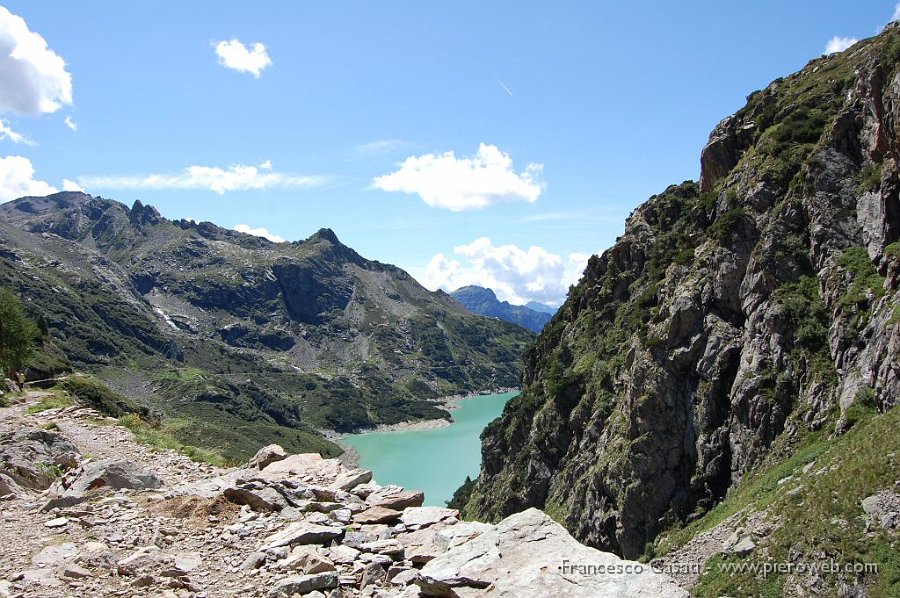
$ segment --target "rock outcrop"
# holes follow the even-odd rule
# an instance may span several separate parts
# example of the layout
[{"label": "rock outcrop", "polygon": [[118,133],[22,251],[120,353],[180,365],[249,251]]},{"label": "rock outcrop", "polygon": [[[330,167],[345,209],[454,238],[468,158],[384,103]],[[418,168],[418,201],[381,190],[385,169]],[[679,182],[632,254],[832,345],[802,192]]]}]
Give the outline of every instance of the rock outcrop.
[{"label": "rock outcrop", "polygon": [[631,558],[644,553],[662,530],[687,523],[707,512],[768,458],[785,458],[810,434],[840,433],[850,427],[860,409],[884,414],[900,402],[900,219],[900,26],[892,24],[878,37],[858,43],[846,52],[814,60],[801,71],[749,96],[747,106],[718,125],[703,153],[701,183],[675,184],[634,210],[618,243],[590,261],[581,281],[527,354],[523,391],[483,433],[483,466],[467,507],[468,514],[496,521],[533,506],[547,510],[581,542]]}]

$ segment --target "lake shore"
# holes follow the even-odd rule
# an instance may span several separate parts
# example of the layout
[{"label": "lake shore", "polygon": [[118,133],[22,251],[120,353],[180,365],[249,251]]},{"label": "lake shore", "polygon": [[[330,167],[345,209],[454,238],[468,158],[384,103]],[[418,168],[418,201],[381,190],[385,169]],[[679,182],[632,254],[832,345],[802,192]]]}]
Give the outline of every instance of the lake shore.
[{"label": "lake shore", "polygon": [[[448,419],[441,418],[426,420],[418,420],[378,425],[360,429],[352,434],[340,433],[334,430],[321,430],[325,438],[339,445],[345,451],[338,458],[348,466],[358,467],[360,457],[356,449],[341,441],[346,437],[351,435],[384,432],[395,432],[436,429],[446,427],[454,422],[452,416]],[[451,395],[434,400],[435,404],[451,413],[460,407],[459,403],[467,399],[483,395],[500,394],[519,391],[519,388],[509,388],[505,387],[487,391],[481,391],[464,394]]]}]

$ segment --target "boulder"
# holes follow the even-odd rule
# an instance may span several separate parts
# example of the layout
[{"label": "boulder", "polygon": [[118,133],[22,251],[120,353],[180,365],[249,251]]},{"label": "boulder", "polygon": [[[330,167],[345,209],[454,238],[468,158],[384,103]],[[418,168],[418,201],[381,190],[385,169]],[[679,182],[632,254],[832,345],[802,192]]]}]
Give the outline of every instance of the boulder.
[{"label": "boulder", "polygon": [[372,478],[372,472],[369,470],[352,470],[341,473],[333,483],[333,487],[343,491],[350,491],[360,485],[370,482]]},{"label": "boulder", "polygon": [[400,511],[388,508],[377,506],[373,506],[353,516],[353,521],[358,524],[391,523],[399,520],[402,514]]},{"label": "boulder", "polygon": [[424,566],[415,582],[425,596],[448,596],[477,595],[481,589],[495,597],[546,596],[569,597],[601,596],[677,598],[686,598],[689,594],[668,577],[652,572],[647,565],[623,560],[611,553],[602,552],[582,545],[572,538],[565,529],[539,510],[532,508],[505,519],[491,529],[435,558]]},{"label": "boulder", "polygon": [[37,490],[46,490],[59,473],[77,465],[79,456],[78,449],[60,434],[38,428],[10,432],[0,435],[0,472],[20,487]]},{"label": "boulder", "polygon": [[271,487],[265,486],[261,488],[257,488],[247,485],[239,487],[226,488],[223,493],[223,497],[236,504],[243,505],[247,505],[253,510],[259,512],[265,512],[280,511],[289,505],[284,497],[277,491]]},{"label": "boulder", "polygon": [[329,526],[315,524],[301,521],[292,524],[285,529],[269,537],[264,546],[259,550],[267,550],[283,546],[290,546],[300,544],[323,544],[338,538],[344,533],[343,529]]},{"label": "boulder", "polygon": [[292,596],[295,594],[306,594],[318,590],[330,589],[338,587],[338,577],[336,573],[329,572],[319,574],[291,576],[278,581],[270,591],[269,596],[275,598]]},{"label": "boulder", "polygon": [[457,520],[459,516],[459,510],[430,506],[426,507],[410,507],[403,510],[400,521],[409,529],[415,530],[433,525],[443,521],[452,520]]},{"label": "boulder", "polygon": [[288,557],[279,563],[280,568],[293,569],[300,571],[305,574],[312,574],[335,571],[336,569],[334,562],[327,558],[321,555],[312,548],[308,546],[296,546],[292,550]]},{"label": "boulder", "polygon": [[141,469],[137,464],[127,460],[104,459],[87,465],[70,486],[67,495],[82,495],[92,490],[104,487],[115,489],[128,489],[141,490],[156,489],[162,487],[162,481],[152,472]]},{"label": "boulder", "polygon": [[366,503],[371,506],[387,508],[397,510],[402,510],[409,507],[418,507],[422,505],[424,501],[424,493],[420,491],[410,491],[402,490],[386,492],[380,491],[369,495],[366,499]]},{"label": "boulder", "polygon": [[273,463],[284,459],[288,456],[284,448],[276,444],[271,444],[260,449],[253,458],[252,458],[245,464],[244,468],[261,470]]}]

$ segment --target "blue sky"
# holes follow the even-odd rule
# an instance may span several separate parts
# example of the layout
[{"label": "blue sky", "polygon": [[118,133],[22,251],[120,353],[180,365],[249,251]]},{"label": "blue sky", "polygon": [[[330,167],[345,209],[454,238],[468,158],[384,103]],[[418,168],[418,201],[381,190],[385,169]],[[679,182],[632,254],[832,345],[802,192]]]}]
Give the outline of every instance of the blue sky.
[{"label": "blue sky", "polygon": [[896,1],[712,2],[268,2],[264,3],[69,1],[5,1],[0,12],[0,201],[72,187],[131,205],[136,198],[157,207],[165,217],[208,220],[229,228],[258,229],[288,240],[302,239],[325,226],[364,256],[403,267],[431,288],[476,283],[494,287],[503,300],[560,302],[588,256],[613,244],[633,208],[668,185],[699,177],[699,154],[714,124],[743,105],[745,96],[826,52],[874,34],[897,14]]}]

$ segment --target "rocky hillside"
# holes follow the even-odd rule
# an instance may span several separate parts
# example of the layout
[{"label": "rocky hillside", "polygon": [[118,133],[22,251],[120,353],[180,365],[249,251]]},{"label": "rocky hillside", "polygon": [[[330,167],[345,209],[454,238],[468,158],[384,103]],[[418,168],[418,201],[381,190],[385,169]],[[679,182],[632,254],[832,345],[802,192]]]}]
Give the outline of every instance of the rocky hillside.
[{"label": "rocky hillside", "polygon": [[375,483],[372,474],[314,454],[289,455],[278,445],[265,447],[241,468],[222,469],[198,463],[170,450],[155,451],[136,443],[130,432],[83,405],[49,408],[49,393],[29,392],[19,403],[0,409],[0,533],[7,541],[0,543],[0,597],[85,597],[114,596],[179,598],[304,596],[309,598],[394,597],[556,596],[578,598],[605,596],[666,598],[688,596],[669,578],[646,567],[578,544],[563,528],[536,509],[517,514],[496,525],[459,521],[457,510],[422,506],[423,493]]},{"label": "rocky hillside", "polygon": [[493,290],[478,286],[470,285],[451,292],[450,295],[470,312],[489,317],[498,318],[502,320],[516,324],[538,334],[544,326],[552,317],[552,312],[535,310],[528,306],[513,305],[506,301],[500,302],[497,298]]},{"label": "rocky hillside", "polygon": [[[143,401],[168,420],[183,443],[219,447],[230,457],[246,459],[260,446],[277,440],[293,451],[313,450],[336,455],[339,447],[318,436],[318,429],[349,430],[402,421],[449,417],[435,400],[456,393],[518,385],[521,354],[532,335],[516,326],[471,315],[444,293],[430,293],[399,268],[365,259],[339,241],[333,232],[325,228],[303,242],[277,243],[202,223],[166,220],[153,208],[136,201],[131,209],[115,201],[69,192],[43,197],[27,197],[0,206],[0,285],[13,289],[31,314],[45,318],[52,339],[76,368],[89,371],[129,398]],[[32,380],[52,372],[58,362],[41,358],[27,372]]]},{"label": "rocky hillside", "polygon": [[[531,507],[542,507],[581,541],[631,558],[674,548],[691,538],[686,532],[677,543],[661,545],[657,536],[703,519],[689,530],[711,529],[729,512],[751,513],[777,507],[767,532],[756,534],[748,559],[830,558],[881,562],[882,575],[822,574],[821,586],[868,588],[877,595],[891,595],[899,578],[896,530],[868,525],[860,502],[872,494],[897,492],[897,404],[900,400],[900,64],[900,26],[893,24],[877,37],[857,43],[842,53],[814,60],[802,70],[749,95],[746,106],[716,126],[701,157],[701,181],[673,185],[635,210],[614,247],[591,259],[584,276],[526,356],[524,391],[483,434],[483,467],[467,508],[470,514],[496,520]],[[709,595],[775,595],[798,579],[782,573],[739,585],[706,585]],[[804,475],[802,483],[775,484],[807,473],[821,454],[829,465],[855,463],[844,484],[828,481],[830,495],[810,494],[817,478]],[[866,461],[852,455],[867,446]]]}]

